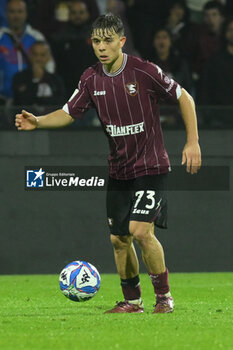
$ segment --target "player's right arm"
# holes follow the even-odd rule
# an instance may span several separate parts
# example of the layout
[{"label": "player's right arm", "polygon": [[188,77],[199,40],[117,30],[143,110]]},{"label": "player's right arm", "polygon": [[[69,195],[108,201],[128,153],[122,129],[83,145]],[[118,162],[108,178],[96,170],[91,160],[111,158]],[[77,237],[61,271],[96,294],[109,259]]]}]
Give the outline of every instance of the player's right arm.
[{"label": "player's right arm", "polygon": [[60,109],[48,114],[37,117],[30,113],[24,110],[23,109],[21,114],[16,114],[15,121],[15,126],[16,126],[18,130],[23,130],[27,131],[36,129],[37,128],[41,129],[58,128],[64,127],[70,125],[74,120],[71,116],[62,109]]}]

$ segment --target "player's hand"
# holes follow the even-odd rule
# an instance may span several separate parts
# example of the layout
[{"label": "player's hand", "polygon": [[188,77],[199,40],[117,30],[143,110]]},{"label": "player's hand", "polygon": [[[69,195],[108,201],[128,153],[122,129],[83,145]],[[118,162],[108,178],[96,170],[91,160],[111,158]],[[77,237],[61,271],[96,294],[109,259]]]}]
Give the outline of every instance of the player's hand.
[{"label": "player's hand", "polygon": [[15,121],[15,126],[16,126],[18,130],[24,130],[29,131],[27,130],[32,130],[36,129],[37,125],[37,121],[35,116],[32,114],[24,110],[23,109],[21,114],[16,114]]},{"label": "player's hand", "polygon": [[197,173],[201,166],[201,154],[200,147],[198,142],[187,142],[183,150],[182,155],[182,164],[183,166],[186,162],[186,171],[189,173],[193,174]]}]

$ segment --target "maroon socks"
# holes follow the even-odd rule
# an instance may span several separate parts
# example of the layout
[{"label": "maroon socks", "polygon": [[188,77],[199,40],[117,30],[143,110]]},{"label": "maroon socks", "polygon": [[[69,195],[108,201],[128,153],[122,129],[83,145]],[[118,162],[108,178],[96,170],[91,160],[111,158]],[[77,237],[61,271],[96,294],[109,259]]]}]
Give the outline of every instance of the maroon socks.
[{"label": "maroon socks", "polygon": [[168,270],[166,267],[166,271],[164,273],[158,274],[153,274],[149,273],[150,278],[152,282],[154,289],[156,295],[162,295],[166,294],[170,291],[168,279]]},{"label": "maroon socks", "polygon": [[[139,300],[141,297],[141,292],[139,276],[129,279],[121,279],[121,285],[123,293],[125,300],[130,301]],[[167,267],[165,272],[160,274],[153,274],[149,273],[150,278],[152,282],[154,289],[156,295],[170,295],[170,291],[168,279],[168,270]]]},{"label": "maroon socks", "polygon": [[125,300],[129,301],[132,300],[137,300],[141,298],[141,292],[139,276],[136,276],[136,277],[129,279],[121,279],[121,284],[123,293]]}]

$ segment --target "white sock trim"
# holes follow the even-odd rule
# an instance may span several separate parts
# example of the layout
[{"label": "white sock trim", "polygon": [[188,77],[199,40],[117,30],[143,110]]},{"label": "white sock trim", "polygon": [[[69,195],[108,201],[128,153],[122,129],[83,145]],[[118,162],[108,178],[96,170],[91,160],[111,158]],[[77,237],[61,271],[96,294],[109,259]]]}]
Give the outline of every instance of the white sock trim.
[{"label": "white sock trim", "polygon": [[132,300],[128,300],[126,301],[130,304],[139,305],[142,303],[142,299],[140,297],[139,299]]}]

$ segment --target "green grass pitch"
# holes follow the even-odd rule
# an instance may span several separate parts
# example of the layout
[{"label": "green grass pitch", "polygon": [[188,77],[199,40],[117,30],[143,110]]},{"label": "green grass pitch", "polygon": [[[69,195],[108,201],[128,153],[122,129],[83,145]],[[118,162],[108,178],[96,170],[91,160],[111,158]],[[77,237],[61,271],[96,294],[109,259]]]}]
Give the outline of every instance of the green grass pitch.
[{"label": "green grass pitch", "polygon": [[145,304],[145,314],[104,314],[105,310],[112,307],[116,301],[122,300],[118,275],[102,274],[102,283],[100,291],[92,300],[82,303],[74,303],[63,296],[59,289],[57,275],[42,275],[0,276],[0,350],[109,350],[113,349],[126,350],[142,350],[152,349],[175,350],[191,349],[200,350],[210,350],[214,349],[233,350],[233,273],[170,273],[170,280],[171,289],[176,305],[174,314],[152,315],[154,299],[152,287],[148,275],[141,275],[142,296]]}]

